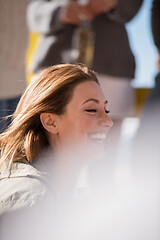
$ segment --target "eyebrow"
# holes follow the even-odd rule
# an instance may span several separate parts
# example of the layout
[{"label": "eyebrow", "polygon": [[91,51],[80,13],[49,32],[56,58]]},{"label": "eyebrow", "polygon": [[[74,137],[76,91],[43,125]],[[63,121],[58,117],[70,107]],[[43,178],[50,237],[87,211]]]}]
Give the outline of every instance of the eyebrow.
[{"label": "eyebrow", "polygon": [[[85,102],[84,101],[82,105],[90,101],[92,101],[98,104],[101,102],[97,99],[91,98],[89,100],[88,98]],[[105,104],[109,103],[108,102],[107,99],[104,103]]]}]

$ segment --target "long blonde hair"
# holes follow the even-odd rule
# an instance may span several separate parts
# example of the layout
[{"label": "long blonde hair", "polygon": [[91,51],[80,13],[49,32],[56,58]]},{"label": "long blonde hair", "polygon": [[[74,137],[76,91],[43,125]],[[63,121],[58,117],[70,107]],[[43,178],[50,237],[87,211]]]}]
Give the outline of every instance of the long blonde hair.
[{"label": "long blonde hair", "polygon": [[41,123],[40,119],[40,115],[42,112],[46,112],[58,114],[64,114],[66,106],[69,102],[72,96],[73,90],[76,85],[80,83],[88,80],[98,82],[97,78],[94,72],[89,69],[85,66],[77,64],[60,64],[48,68],[43,71],[36,80],[30,83],[26,90],[22,96],[13,115],[13,120],[11,124],[7,130],[0,135],[1,162],[1,166],[6,160],[10,162],[10,166],[13,162],[19,161],[26,160],[30,162],[40,154],[49,144],[45,131]]}]

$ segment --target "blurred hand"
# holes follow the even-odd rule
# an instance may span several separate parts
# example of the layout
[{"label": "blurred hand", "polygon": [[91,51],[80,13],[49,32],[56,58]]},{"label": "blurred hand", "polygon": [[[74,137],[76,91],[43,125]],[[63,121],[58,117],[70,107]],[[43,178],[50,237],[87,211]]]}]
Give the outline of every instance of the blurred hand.
[{"label": "blurred hand", "polygon": [[115,8],[118,3],[118,0],[89,0],[89,2],[87,6],[88,6],[88,8],[92,13],[95,16],[102,13],[106,11],[108,11],[114,8]]},{"label": "blurred hand", "polygon": [[89,20],[89,21],[93,19],[93,13],[85,6],[81,6],[83,5],[78,4],[78,2],[70,1],[66,6],[61,9],[60,15],[60,19],[62,23],[67,24],[81,24],[79,23],[83,20]]}]

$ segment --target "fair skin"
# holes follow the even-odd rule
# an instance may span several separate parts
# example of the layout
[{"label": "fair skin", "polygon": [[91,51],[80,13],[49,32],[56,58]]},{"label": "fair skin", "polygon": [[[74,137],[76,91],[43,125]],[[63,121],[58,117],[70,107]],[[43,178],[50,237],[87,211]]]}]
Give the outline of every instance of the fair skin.
[{"label": "fair skin", "polygon": [[80,24],[82,18],[90,21],[91,20],[93,19],[93,15],[92,14],[86,7],[87,6],[81,6],[78,2],[70,1],[65,7],[61,8],[60,17],[61,22],[65,24],[76,24],[76,25]]},{"label": "fair skin", "polygon": [[60,19],[62,23],[67,24],[80,24],[82,20],[92,21],[96,16],[104,12],[106,12],[116,7],[118,3],[118,0],[89,0],[87,4],[86,5],[82,5],[77,2],[72,1],[67,4],[66,6],[61,9],[60,15]]},{"label": "fair skin", "polygon": [[76,142],[83,142],[83,144],[90,144],[94,146],[98,146],[104,143],[104,140],[109,130],[112,125],[112,121],[109,117],[107,113],[107,102],[100,87],[96,82],[92,81],[87,81],[77,85],[74,90],[72,98],[66,107],[65,113],[61,115],[46,113],[41,114],[41,120],[43,125],[49,134],[50,143],[53,148],[59,148],[62,146],[69,145]]},{"label": "fair skin", "polygon": [[[73,95],[70,101],[66,107],[65,114],[59,115],[48,113],[42,113],[40,116],[41,121],[43,126],[47,131],[51,147],[53,148],[58,160],[54,160],[54,175],[57,180],[58,189],[63,192],[63,189],[66,188],[66,185],[73,183],[73,178],[75,179],[78,173],[83,166],[91,159],[96,156],[101,157],[101,151],[104,157],[104,144],[106,136],[109,130],[112,126],[112,121],[109,117],[106,109],[107,105],[107,102],[100,87],[96,82],[92,81],[87,81],[77,85],[73,91]],[[74,159],[77,158],[77,161]]]}]

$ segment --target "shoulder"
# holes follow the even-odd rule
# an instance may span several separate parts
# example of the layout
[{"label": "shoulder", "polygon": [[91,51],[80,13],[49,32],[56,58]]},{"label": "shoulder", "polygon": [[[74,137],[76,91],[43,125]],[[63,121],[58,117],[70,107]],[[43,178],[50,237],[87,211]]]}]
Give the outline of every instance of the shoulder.
[{"label": "shoulder", "polygon": [[30,165],[28,164],[21,163],[17,163],[13,165],[11,169],[8,168],[4,166],[1,170],[0,179],[0,209],[1,213],[8,212],[10,211],[19,209],[27,206],[31,206],[35,205],[37,201],[41,199],[44,195],[45,191],[45,185],[43,180],[44,176],[44,173],[39,172],[39,171]]}]

